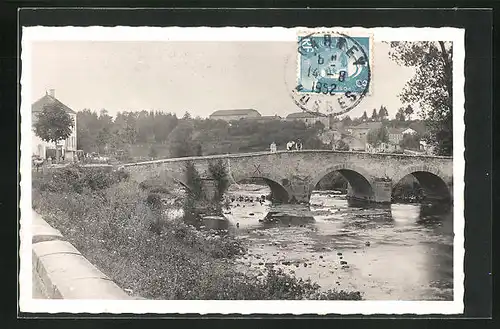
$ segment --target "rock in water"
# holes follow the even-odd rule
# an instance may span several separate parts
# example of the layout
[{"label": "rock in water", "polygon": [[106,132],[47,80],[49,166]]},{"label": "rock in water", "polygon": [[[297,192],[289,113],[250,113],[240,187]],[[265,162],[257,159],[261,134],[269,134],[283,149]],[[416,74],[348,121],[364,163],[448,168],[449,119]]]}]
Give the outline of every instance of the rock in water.
[{"label": "rock in water", "polygon": [[370,246],[372,244],[368,241],[366,242],[365,243],[366,246]]}]

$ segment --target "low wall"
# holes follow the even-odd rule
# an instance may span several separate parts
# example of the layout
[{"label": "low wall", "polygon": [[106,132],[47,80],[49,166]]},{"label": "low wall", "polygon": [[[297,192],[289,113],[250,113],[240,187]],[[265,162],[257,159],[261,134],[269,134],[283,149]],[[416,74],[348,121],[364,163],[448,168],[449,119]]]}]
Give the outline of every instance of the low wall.
[{"label": "low wall", "polygon": [[116,300],[135,299],[120,288],[110,279],[87,260],[73,245],[66,241],[60,232],[52,227],[33,211],[32,257],[34,294],[33,298],[62,299],[111,299]]}]

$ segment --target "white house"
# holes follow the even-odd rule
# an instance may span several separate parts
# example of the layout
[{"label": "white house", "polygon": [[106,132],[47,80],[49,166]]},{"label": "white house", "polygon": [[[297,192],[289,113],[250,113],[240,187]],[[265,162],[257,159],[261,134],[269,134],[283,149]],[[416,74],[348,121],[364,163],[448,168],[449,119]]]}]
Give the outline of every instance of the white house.
[{"label": "white house", "polygon": [[[62,108],[73,118],[74,124],[71,135],[67,139],[58,142],[62,149],[62,154],[65,160],[74,160],[76,155],[77,147],[77,113],[55,98],[55,90],[51,89],[47,94],[32,104],[32,124],[34,125],[38,118],[38,113],[42,112],[44,107],[47,105],[51,105],[56,104]],[[32,129],[32,153],[44,159],[50,157],[54,158],[56,154],[56,147],[53,143],[44,141],[35,134],[34,129]]]},{"label": "white house", "polygon": [[401,132],[403,136],[404,135],[409,134],[413,135],[417,133],[417,131],[415,131],[415,130],[411,128],[408,128],[406,129]]}]

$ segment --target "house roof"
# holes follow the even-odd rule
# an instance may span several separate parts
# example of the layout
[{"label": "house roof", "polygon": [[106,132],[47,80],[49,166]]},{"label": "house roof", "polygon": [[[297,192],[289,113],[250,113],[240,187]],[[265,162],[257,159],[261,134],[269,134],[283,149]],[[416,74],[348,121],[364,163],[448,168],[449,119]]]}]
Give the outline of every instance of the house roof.
[{"label": "house roof", "polygon": [[295,119],[310,118],[314,118],[319,117],[319,115],[315,115],[311,113],[307,112],[303,111],[305,112],[298,112],[289,114],[286,118],[289,119]]},{"label": "house roof", "polygon": [[32,112],[42,112],[45,105],[57,105],[62,108],[67,112],[72,114],[76,114],[76,112],[71,109],[56,98],[46,94],[46,95],[37,100],[36,102],[32,104]]},{"label": "house roof", "polygon": [[230,110],[219,110],[214,112],[210,115],[211,117],[216,116],[227,116],[240,115],[257,114],[257,116],[261,116],[261,114],[257,111],[253,109],[234,109]]},{"label": "house roof", "polygon": [[388,133],[391,134],[400,134],[408,128],[388,128]]},{"label": "house roof", "polygon": [[410,131],[417,133],[418,132],[414,129],[410,127],[406,128],[405,128],[402,133],[411,133]]}]

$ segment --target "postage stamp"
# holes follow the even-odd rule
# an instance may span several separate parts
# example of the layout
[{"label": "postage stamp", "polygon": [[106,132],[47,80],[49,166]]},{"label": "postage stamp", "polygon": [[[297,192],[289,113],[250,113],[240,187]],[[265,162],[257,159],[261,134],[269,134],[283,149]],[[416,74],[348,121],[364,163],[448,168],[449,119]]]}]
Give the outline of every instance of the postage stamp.
[{"label": "postage stamp", "polygon": [[299,37],[298,46],[299,59],[298,64],[298,85],[303,87],[298,89],[299,93],[315,93],[329,95],[344,94],[348,92],[361,94],[366,93],[369,89],[370,75],[370,59],[371,37],[350,37],[344,34],[332,32],[321,32]]},{"label": "postage stamp", "polygon": [[298,33],[297,52],[297,78],[296,87],[292,90],[291,97],[299,108],[306,112],[319,116],[338,116],[349,112],[361,103],[366,95],[370,94],[370,86],[372,79],[372,67],[373,35],[357,32],[351,36],[348,31],[341,31],[318,29],[310,31]]}]

